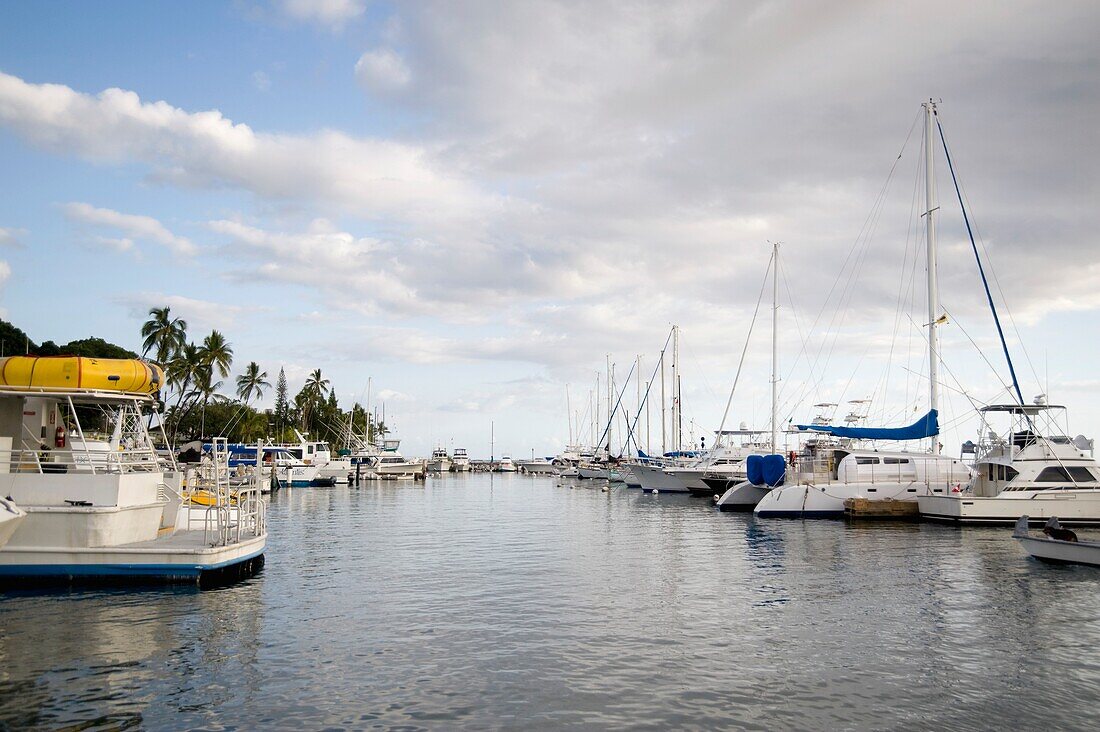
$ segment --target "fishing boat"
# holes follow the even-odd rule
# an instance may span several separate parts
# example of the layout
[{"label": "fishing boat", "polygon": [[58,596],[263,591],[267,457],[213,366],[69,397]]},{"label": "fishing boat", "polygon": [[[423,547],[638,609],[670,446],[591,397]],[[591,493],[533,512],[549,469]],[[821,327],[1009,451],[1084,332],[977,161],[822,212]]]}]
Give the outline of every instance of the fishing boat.
[{"label": "fishing boat", "polygon": [[[1089,442],[1083,438],[1075,440],[1059,432],[1057,425],[1065,420],[1066,407],[1038,403],[1027,405],[1013,404],[988,406],[980,410],[987,429],[986,436],[976,448],[977,458],[973,479],[947,494],[918,498],[921,517],[933,521],[960,524],[1012,524],[1026,514],[1032,523],[1041,523],[1055,516],[1066,524],[1100,524],[1100,463],[1092,456]],[[995,417],[1008,418],[1007,431],[997,432],[989,421]]]},{"label": "fishing boat", "polygon": [[433,452],[431,457],[426,464],[426,469],[428,472],[441,473],[451,471],[452,461],[445,448],[436,448]]},{"label": "fishing boat", "polygon": [[[262,565],[266,541],[266,505],[256,484],[231,496],[227,468],[219,474],[214,502],[206,506],[190,505],[183,495],[183,475],[170,455],[166,463],[158,454],[147,425],[160,381],[111,380],[108,372],[99,388],[75,387],[62,369],[46,380],[36,368],[18,377],[6,361],[0,368],[6,385],[0,387],[0,495],[8,496],[25,515],[0,551],[0,583],[22,585],[28,582],[133,581],[197,582],[242,575]],[[130,374],[142,371],[132,364]],[[150,365],[148,373],[160,371]]]},{"label": "fishing boat", "polygon": [[1075,532],[1062,527],[1057,517],[1050,517],[1046,522],[1043,529],[1043,536],[1032,536],[1029,529],[1030,516],[1023,515],[1016,522],[1013,536],[1030,556],[1047,562],[1079,564],[1100,566],[1100,541],[1080,541]]},{"label": "fishing boat", "polygon": [[470,461],[466,448],[455,448],[451,461],[451,472],[470,472]]}]

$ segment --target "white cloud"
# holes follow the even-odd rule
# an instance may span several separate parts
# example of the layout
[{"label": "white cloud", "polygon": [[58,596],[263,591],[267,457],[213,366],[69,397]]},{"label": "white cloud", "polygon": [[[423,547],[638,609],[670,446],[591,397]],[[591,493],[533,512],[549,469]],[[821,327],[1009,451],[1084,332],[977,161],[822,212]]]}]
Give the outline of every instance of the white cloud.
[{"label": "white cloud", "polygon": [[0,246],[14,248],[23,248],[22,237],[26,235],[26,230],[17,228],[0,227]]},{"label": "white cloud", "polygon": [[263,309],[254,307],[250,308],[218,302],[156,292],[137,292],[113,298],[127,308],[131,317],[142,321],[147,320],[149,308],[169,306],[174,317],[180,317],[188,323],[188,332],[194,340],[200,339],[210,330],[216,329],[224,331],[236,323],[239,317],[245,312],[255,312]]},{"label": "white cloud", "polygon": [[383,389],[378,392],[377,397],[379,401],[386,402],[407,402],[414,401],[414,397],[406,393],[390,389]]},{"label": "white cloud", "polygon": [[98,241],[118,251],[130,250],[133,246],[133,238],[162,245],[178,255],[187,256],[196,254],[198,250],[197,246],[185,237],[175,235],[154,218],[142,215],[125,214],[106,208],[99,208],[83,202],[72,202],[63,205],[62,210],[66,218],[79,225],[114,229],[129,236],[124,238],[109,238],[99,237]]},{"label": "white cloud", "polygon": [[263,71],[254,71],[251,77],[253,85],[258,91],[265,92],[271,89],[271,80],[268,74]]},{"label": "white cloud", "polygon": [[411,73],[404,61],[396,52],[388,48],[380,48],[365,52],[355,64],[355,74],[360,83],[368,90],[376,92],[389,92],[403,88],[408,85],[411,79]]},{"label": "white cloud", "polygon": [[32,84],[0,72],[0,122],[27,139],[50,150],[75,154],[94,161],[149,164],[155,180],[187,186],[241,188],[265,199],[307,201],[369,219],[395,219],[415,224],[442,220],[475,222],[501,205],[500,197],[486,194],[458,176],[440,169],[428,148],[387,140],[356,138],[329,129],[310,135],[256,133],[246,124],[235,124],[216,111],[189,113],[163,102],[143,102],[136,93],[111,88],[94,97],[57,84]]},{"label": "white cloud", "polygon": [[10,265],[5,260],[0,260],[0,288],[4,285],[10,277],[12,273]]},{"label": "white cloud", "polygon": [[283,13],[292,19],[299,21],[311,22],[337,30],[342,29],[344,25],[362,15],[365,11],[365,0],[280,0],[279,4]]}]

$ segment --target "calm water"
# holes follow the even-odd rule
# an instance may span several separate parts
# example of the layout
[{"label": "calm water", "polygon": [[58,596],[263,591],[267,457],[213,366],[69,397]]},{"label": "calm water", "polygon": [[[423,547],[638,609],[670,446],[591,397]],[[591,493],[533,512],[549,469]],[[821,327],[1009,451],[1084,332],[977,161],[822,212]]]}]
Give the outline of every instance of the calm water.
[{"label": "calm water", "polygon": [[594,727],[607,728],[883,728],[1096,727],[1100,722],[1100,570],[1049,567],[1027,559],[1003,529],[960,530],[924,525],[851,525],[830,521],[766,521],[715,512],[703,500],[614,489],[606,494],[584,482],[574,491],[549,479],[471,475],[413,484],[286,491],[271,501],[268,565],[259,576],[226,589],[16,594],[0,595],[0,727],[222,729]]}]

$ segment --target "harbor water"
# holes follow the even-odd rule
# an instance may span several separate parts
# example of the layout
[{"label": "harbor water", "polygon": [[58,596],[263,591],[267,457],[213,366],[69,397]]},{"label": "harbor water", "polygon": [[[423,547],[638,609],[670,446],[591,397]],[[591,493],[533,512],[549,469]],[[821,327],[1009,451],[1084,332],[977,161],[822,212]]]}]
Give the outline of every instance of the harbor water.
[{"label": "harbor water", "polygon": [[964,530],[925,524],[848,524],[838,521],[763,520],[716,512],[704,501],[679,495],[652,495],[590,481],[561,484],[554,478],[472,474],[429,478],[426,484],[374,483],[358,488],[286,489],[270,501],[267,567],[249,580],[224,588],[8,592],[0,597],[0,728],[163,729],[347,729],[650,728],[831,729],[1095,727],[1100,674],[1100,569],[1043,565],[1026,557],[1005,528]]}]

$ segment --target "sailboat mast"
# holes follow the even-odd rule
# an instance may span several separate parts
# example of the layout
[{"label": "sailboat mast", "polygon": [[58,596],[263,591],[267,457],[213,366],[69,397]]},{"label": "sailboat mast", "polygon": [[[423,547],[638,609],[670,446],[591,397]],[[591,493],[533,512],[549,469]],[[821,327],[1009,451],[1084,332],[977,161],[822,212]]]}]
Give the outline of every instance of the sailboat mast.
[{"label": "sailboat mast", "polygon": [[666,425],[667,421],[666,414],[666,410],[665,365],[665,350],[662,349],[660,360],[661,372],[661,445],[662,455],[667,452],[667,444]]},{"label": "sailboat mast", "polygon": [[679,332],[678,325],[674,325],[673,330],[673,349],[672,372],[673,389],[672,416],[674,447],[675,451],[680,451],[682,439],[680,417],[680,394],[678,354],[678,348]]},{"label": "sailboat mast", "polygon": [[569,437],[568,445],[574,445],[573,436],[573,430],[572,411],[570,401],[569,385],[567,382],[566,387],[567,417]]},{"label": "sailboat mast", "polygon": [[778,380],[778,317],[779,303],[778,270],[779,242],[774,242],[773,247],[773,312],[772,335],[772,364],[771,387],[771,445],[773,454],[778,454],[777,390]]},{"label": "sailboat mast", "polygon": [[[924,104],[926,120],[925,135],[926,227],[928,289],[929,363],[930,409],[938,411],[939,401],[938,366],[938,323],[939,313],[936,250],[935,213],[937,208],[935,200],[935,179],[933,137],[933,126],[936,106],[931,99]],[[940,451],[940,444],[938,436],[932,436],[932,452],[937,455]]]}]

